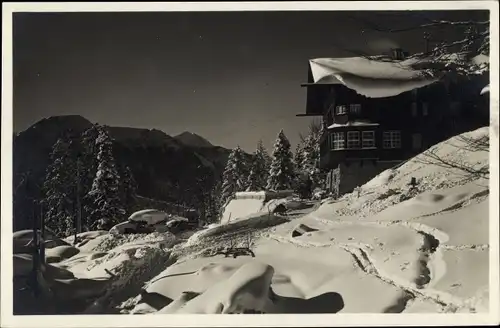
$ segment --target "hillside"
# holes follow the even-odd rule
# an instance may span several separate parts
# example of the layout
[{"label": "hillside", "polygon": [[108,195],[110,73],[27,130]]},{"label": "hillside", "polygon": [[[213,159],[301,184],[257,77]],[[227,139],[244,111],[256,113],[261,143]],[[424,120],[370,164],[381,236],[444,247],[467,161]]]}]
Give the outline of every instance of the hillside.
[{"label": "hillside", "polygon": [[[120,165],[129,167],[137,184],[137,194],[152,199],[174,203],[186,203],[193,202],[192,195],[200,188],[209,188],[215,178],[221,175],[230,151],[222,147],[206,146],[201,148],[187,145],[161,131],[126,127],[106,127],[114,142],[113,149],[116,162]],[[31,198],[40,199],[40,187],[43,183],[46,169],[49,164],[49,156],[53,145],[63,133],[71,133],[78,140],[81,133],[90,127],[92,123],[83,117],[76,115],[46,118],[36,123],[24,131],[17,134],[14,138],[13,154],[14,190],[14,230],[31,227],[29,221],[34,209]],[[203,178],[205,184],[201,185],[197,182]]]},{"label": "hillside", "polygon": [[[489,171],[489,128],[483,128],[446,140],[399,166],[385,171],[361,187],[360,193],[350,193],[337,200],[327,199],[313,207],[299,209],[295,204],[285,216],[261,211],[229,223],[210,225],[189,237],[158,233],[116,237],[100,231],[86,234],[84,243],[72,249],[72,255],[64,257],[55,248],[46,251],[54,261],[47,269],[43,279],[56,290],[64,276],[66,294],[73,300],[71,308],[65,308],[66,313],[121,313],[134,314],[199,313],[206,314],[229,313],[486,313],[489,305]],[[253,253],[227,257],[215,252],[231,245],[250,248]],[[21,271],[27,259],[17,254],[15,265]],[[90,305],[75,302],[85,297],[96,300]],[[407,185],[412,176],[419,182],[413,189]]]},{"label": "hillside", "polygon": [[209,141],[198,135],[197,134],[186,131],[174,137],[177,140],[183,144],[187,146],[201,148],[209,147],[213,147],[213,146]]}]

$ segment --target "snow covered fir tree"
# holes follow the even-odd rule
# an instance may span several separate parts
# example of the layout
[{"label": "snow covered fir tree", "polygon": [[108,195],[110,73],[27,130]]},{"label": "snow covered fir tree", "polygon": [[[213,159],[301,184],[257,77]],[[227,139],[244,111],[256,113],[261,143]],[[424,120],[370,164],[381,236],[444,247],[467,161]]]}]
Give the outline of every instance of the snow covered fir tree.
[{"label": "snow covered fir tree", "polygon": [[299,134],[300,139],[296,147],[294,157],[295,167],[298,175],[302,170],[302,165],[304,157],[304,151],[305,137],[301,134]]},{"label": "snow covered fir tree", "polygon": [[243,191],[247,190],[248,172],[248,167],[245,159],[243,150],[238,146],[233,150],[228,157],[228,160],[225,169],[223,173],[220,202],[222,208],[226,203],[226,202],[234,196],[236,192]]},{"label": "snow covered fir tree", "polygon": [[275,191],[282,190],[290,190],[293,188],[295,177],[295,170],[293,160],[293,154],[291,150],[291,146],[289,141],[285,135],[283,129],[279,133],[273,149],[272,157],[266,189]]},{"label": "snow covered fir tree", "polygon": [[263,144],[262,140],[259,140],[256,150],[254,154],[248,178],[248,185],[246,191],[258,191],[265,190],[269,173],[270,164],[271,160],[269,155]]},{"label": "snow covered fir tree", "polygon": [[323,187],[325,177],[325,173],[320,170],[320,144],[321,138],[324,132],[323,129],[323,124],[314,122],[309,125],[309,132],[306,138],[304,139],[300,149],[300,155],[296,155],[296,159],[301,161],[300,164],[296,162],[298,167],[298,172],[304,174],[312,180],[312,188],[319,188]]},{"label": "snow covered fir tree", "polygon": [[98,150],[97,159],[97,170],[91,188],[86,197],[87,201],[87,205],[86,212],[87,212],[89,225],[91,229],[110,229],[114,224],[118,223],[125,213],[124,205],[120,197],[120,177],[118,173],[112,152],[112,142],[110,137],[106,131],[102,127],[98,129],[98,134],[95,142]]},{"label": "snow covered fir tree", "polygon": [[47,170],[42,189],[44,194],[42,205],[46,210],[47,226],[55,232],[63,236],[69,235],[73,229],[73,217],[75,213],[76,188],[75,187],[78,182],[76,172],[76,162],[72,146],[72,140],[65,135],[57,140],[52,149],[50,156],[51,163]]}]

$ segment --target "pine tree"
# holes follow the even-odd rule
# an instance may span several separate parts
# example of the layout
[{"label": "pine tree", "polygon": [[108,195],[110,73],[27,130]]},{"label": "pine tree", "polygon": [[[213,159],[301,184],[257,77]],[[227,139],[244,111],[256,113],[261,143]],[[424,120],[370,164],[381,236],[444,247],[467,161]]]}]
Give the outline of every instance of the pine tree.
[{"label": "pine tree", "polygon": [[98,163],[97,164],[98,147],[96,144],[96,140],[98,136],[100,127],[98,124],[94,124],[88,129],[83,132],[81,136],[81,154],[80,158],[81,168],[80,176],[81,180],[82,204],[83,205],[82,224],[86,230],[90,230],[90,223],[88,219],[89,213],[86,212],[92,209],[94,205],[89,197],[85,197],[90,191],[92,187],[93,181],[96,175]]},{"label": "pine tree", "polygon": [[137,184],[131,171],[130,167],[126,166],[122,166],[119,174],[121,178],[120,183],[120,193],[121,203],[124,204],[124,208],[126,212],[131,213],[135,208],[137,200],[136,196],[137,188]]},{"label": "pine tree", "polygon": [[302,153],[302,161],[300,165],[301,169],[306,175],[310,177],[313,183],[313,188],[322,186],[324,182],[325,176],[319,167],[320,155],[320,143],[323,132],[323,126],[319,124],[312,123],[310,126],[309,132],[307,136],[304,140],[304,143]]},{"label": "pine tree", "polygon": [[236,192],[246,190],[247,184],[247,172],[246,163],[243,152],[238,145],[230,154],[223,174],[223,178],[221,196],[220,202],[222,208],[228,200],[233,197]]},{"label": "pine tree", "polygon": [[112,142],[110,137],[103,128],[99,128],[96,143],[96,148],[98,149],[97,162],[98,163],[97,170],[91,189],[87,195],[88,204],[93,204],[93,206],[87,205],[87,212],[89,216],[91,229],[109,229],[118,222],[118,218],[125,213],[120,197],[120,179],[114,162],[114,158],[112,152]]},{"label": "pine tree", "polygon": [[297,145],[296,147],[294,161],[296,165],[296,169],[298,175],[299,174],[302,172],[302,165],[304,157],[304,147],[305,139],[301,133],[300,136],[300,140]]},{"label": "pine tree", "polygon": [[74,228],[73,222],[76,178],[75,172],[76,164],[71,147],[71,140],[65,136],[57,140],[52,149],[50,156],[51,164],[48,166],[42,189],[44,194],[42,202],[46,210],[47,224],[54,232],[63,236],[69,236]]},{"label": "pine tree", "polygon": [[221,194],[221,190],[222,182],[219,178],[213,185],[210,190],[205,199],[205,223],[213,223],[218,221],[220,217],[221,211],[219,206],[220,202],[219,199]]},{"label": "pine tree", "polygon": [[265,190],[267,183],[268,176],[269,172],[270,158],[263,144],[262,140],[260,140],[257,145],[257,148],[254,154],[251,169],[248,178],[247,187],[246,191],[256,191]]},{"label": "pine tree", "polygon": [[273,153],[273,158],[270,169],[267,186],[267,190],[288,190],[293,188],[293,186],[295,171],[293,160],[293,155],[290,148],[291,148],[289,141],[282,130],[281,130],[275,143]]}]

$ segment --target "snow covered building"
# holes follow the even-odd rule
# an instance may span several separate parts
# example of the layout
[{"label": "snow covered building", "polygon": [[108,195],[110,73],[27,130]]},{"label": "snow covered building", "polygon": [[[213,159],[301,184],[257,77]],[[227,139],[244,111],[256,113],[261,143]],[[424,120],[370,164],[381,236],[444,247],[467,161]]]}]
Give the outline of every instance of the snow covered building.
[{"label": "snow covered building", "polygon": [[469,125],[481,125],[475,114],[469,117],[465,114],[474,110],[481,88],[472,82],[464,84],[452,79],[438,79],[414,68],[419,62],[415,58],[385,60],[381,57],[376,60],[363,57],[349,58],[318,58],[309,61],[308,82],[301,85],[307,88],[306,113],[296,116],[321,116],[326,133],[322,136],[320,155],[320,167],[328,171],[327,188],[339,195],[352,191],[355,187],[360,186],[382,171],[416,155],[431,146],[451,136],[475,128]]}]

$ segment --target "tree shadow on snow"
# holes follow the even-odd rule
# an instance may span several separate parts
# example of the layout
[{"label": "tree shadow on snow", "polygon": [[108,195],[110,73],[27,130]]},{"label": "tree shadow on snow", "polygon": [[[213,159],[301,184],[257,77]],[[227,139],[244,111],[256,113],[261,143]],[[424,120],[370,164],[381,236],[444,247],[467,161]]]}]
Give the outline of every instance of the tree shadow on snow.
[{"label": "tree shadow on snow", "polygon": [[274,307],[273,311],[267,313],[291,313],[295,314],[318,313],[336,313],[344,308],[344,302],[342,297],[339,293],[333,292],[329,292],[307,299],[292,297],[286,297],[278,295],[275,295]]},{"label": "tree shadow on snow", "polygon": [[173,300],[161,294],[154,292],[148,292],[143,290],[141,293],[141,298],[139,302],[139,303],[143,303],[147,304],[157,310],[159,310],[165,307],[170,304]]}]

